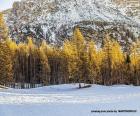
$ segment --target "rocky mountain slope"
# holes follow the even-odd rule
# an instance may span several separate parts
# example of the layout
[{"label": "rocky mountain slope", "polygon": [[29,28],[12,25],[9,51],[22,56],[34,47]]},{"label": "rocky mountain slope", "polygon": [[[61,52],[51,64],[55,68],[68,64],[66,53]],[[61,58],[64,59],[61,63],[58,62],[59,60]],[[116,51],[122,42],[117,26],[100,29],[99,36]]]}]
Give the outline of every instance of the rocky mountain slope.
[{"label": "rocky mountain slope", "polygon": [[131,17],[135,20],[139,22],[140,22],[140,0],[114,0],[112,1],[116,4],[116,8],[117,8],[125,15]]},{"label": "rocky mountain slope", "polygon": [[140,24],[136,21],[129,17],[128,17],[121,12],[116,6],[115,2],[113,2],[109,0],[21,0],[21,2],[16,2],[13,4],[13,8],[6,14],[5,12],[6,20],[6,21],[9,27],[11,37],[19,41],[24,41],[27,35],[28,36],[32,36],[37,39],[35,40],[46,39],[48,42],[53,43],[62,43],[64,39],[71,37],[73,30],[74,27],[78,26],[81,30],[87,39],[88,37],[92,38],[98,41],[95,42],[101,43],[101,42],[104,37],[105,33],[109,31],[112,35],[113,37],[117,39],[124,44],[125,42],[126,44],[126,39],[130,41],[131,42],[137,38],[140,34]]}]

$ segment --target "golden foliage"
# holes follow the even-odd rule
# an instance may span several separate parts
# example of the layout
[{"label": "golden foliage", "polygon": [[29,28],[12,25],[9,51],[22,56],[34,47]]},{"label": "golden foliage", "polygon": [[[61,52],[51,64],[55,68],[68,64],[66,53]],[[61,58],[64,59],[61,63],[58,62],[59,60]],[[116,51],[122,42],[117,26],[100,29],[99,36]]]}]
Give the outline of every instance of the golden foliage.
[{"label": "golden foliage", "polygon": [[5,22],[3,18],[3,15],[0,11],[0,40],[6,40],[8,37],[8,30],[5,24]]}]

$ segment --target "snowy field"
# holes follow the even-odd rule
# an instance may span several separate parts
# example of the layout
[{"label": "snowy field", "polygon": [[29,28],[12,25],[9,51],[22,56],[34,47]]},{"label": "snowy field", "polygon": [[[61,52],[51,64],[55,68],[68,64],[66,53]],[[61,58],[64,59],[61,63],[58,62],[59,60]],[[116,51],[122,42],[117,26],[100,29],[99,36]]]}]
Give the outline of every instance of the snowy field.
[{"label": "snowy field", "polygon": [[[0,116],[140,116],[140,87],[129,86],[123,85],[111,86],[105,87],[107,86],[94,85],[90,88],[81,89],[77,89],[78,85],[75,85],[71,84],[69,85],[61,85],[45,87],[33,89],[25,90],[5,89],[0,89]],[[119,112],[119,110],[136,110],[136,112]],[[94,111],[100,111],[100,113],[98,112],[95,113]],[[106,112],[108,111],[115,111],[113,112]]]}]

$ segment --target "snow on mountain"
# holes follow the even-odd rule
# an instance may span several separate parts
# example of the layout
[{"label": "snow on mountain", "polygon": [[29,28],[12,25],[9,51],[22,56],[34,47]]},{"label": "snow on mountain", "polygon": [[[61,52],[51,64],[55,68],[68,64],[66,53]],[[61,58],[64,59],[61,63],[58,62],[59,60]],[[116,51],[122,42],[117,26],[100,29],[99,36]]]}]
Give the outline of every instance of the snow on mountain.
[{"label": "snow on mountain", "polygon": [[[110,0],[38,0],[23,0],[20,2],[15,2],[11,11],[8,15],[6,19],[7,19],[7,23],[10,29],[10,33],[12,36],[12,38],[22,38],[21,35],[31,35],[36,38],[41,38],[46,39],[50,42],[60,42],[72,35],[72,31],[75,26],[78,26],[95,30],[102,30],[100,26],[96,23],[100,22],[105,23],[103,22],[107,22],[110,24],[104,25],[103,29],[109,28],[111,29],[113,24],[114,27],[118,25],[118,24],[130,30],[133,28],[136,36],[139,36],[140,29],[140,25],[135,21],[134,21],[121,13]],[[123,25],[126,24],[127,26]]]},{"label": "snow on mountain", "polygon": [[115,3],[117,4],[114,6],[112,6],[120,10],[122,14],[123,14],[130,17],[134,20],[138,22],[139,24],[140,22],[140,0],[113,0],[114,4]]},{"label": "snow on mountain", "polygon": [[[140,87],[136,87],[129,85],[130,86],[124,85],[108,86],[92,85],[92,88],[78,89],[78,84],[66,84],[64,85],[59,85],[43,87],[34,89],[24,90],[10,89],[6,89],[0,90],[0,116],[42,116],[46,115],[53,116],[66,116],[64,115],[71,116],[102,116],[100,115],[107,116],[139,116],[140,108],[140,104],[139,100],[140,96]],[[103,113],[95,113],[90,111],[97,110],[115,111],[117,112]],[[137,112],[119,112],[119,110],[132,110]]]}]

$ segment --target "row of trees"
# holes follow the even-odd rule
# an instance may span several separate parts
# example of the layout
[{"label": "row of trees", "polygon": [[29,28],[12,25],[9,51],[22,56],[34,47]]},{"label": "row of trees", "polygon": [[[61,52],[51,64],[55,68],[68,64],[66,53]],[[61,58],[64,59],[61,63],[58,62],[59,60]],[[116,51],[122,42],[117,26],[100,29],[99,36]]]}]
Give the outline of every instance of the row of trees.
[{"label": "row of trees", "polygon": [[48,45],[44,40],[41,44],[36,45],[32,38],[28,37],[27,42],[16,44],[15,42],[8,38],[7,29],[4,24],[4,20],[2,20],[2,16],[0,13],[0,40],[1,38],[0,45],[0,84],[15,82],[28,83],[37,83],[54,84],[74,82],[77,83],[94,83],[106,85],[119,84],[129,84],[140,85],[140,42],[138,41],[132,44],[128,52],[123,52],[122,48],[117,41],[113,39],[107,34],[104,40],[102,48],[98,48],[95,44],[93,40],[87,41],[84,38],[82,34],[78,28],[75,28],[73,36],[71,40],[66,40],[63,45],[64,46],[58,47],[52,45]]},{"label": "row of trees", "polygon": [[123,48],[120,46],[118,42],[113,39],[107,34],[104,40],[102,48],[98,48],[92,40],[90,41],[86,41],[83,36],[79,29],[75,29],[73,38],[69,41],[64,42],[64,46],[63,49],[65,56],[68,60],[69,66],[69,74],[72,79],[76,82],[96,83],[105,85],[120,84],[129,84],[140,85],[140,41],[137,40],[136,42],[132,43],[132,44],[129,49],[129,52],[123,52]]}]

